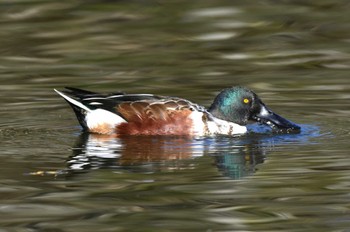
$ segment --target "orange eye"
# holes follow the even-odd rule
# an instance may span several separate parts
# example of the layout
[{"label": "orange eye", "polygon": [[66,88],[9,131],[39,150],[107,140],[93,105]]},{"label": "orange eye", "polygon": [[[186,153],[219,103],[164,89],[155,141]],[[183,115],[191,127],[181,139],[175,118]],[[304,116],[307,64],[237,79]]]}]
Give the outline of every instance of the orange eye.
[{"label": "orange eye", "polygon": [[242,101],[246,104],[247,104],[251,101],[250,100],[246,98]]}]

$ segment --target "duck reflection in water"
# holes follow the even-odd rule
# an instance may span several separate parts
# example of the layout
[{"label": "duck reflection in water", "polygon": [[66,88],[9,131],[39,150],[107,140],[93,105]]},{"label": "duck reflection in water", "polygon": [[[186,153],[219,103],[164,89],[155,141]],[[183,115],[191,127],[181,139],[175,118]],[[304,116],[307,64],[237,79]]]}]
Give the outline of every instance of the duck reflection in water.
[{"label": "duck reflection in water", "polygon": [[225,137],[197,138],[181,136],[128,136],[118,137],[86,133],[82,133],[79,137],[72,155],[67,162],[69,171],[73,174],[93,169],[113,169],[122,171],[143,172],[170,171],[188,169],[194,170],[198,161],[206,157],[212,157],[215,165],[221,174],[234,179],[238,179],[253,174],[256,169],[256,165],[263,162],[266,155],[266,151],[271,150],[271,146],[266,144],[261,144],[258,138],[251,138],[251,136],[233,138],[231,137]]}]

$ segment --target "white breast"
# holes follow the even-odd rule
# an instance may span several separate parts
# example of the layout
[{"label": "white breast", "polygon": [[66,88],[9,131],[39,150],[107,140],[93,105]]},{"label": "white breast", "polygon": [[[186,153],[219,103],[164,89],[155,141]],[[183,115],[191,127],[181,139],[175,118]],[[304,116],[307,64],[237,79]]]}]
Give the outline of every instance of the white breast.
[{"label": "white breast", "polygon": [[214,120],[213,121],[209,121],[207,122],[208,128],[210,134],[215,134],[232,135],[236,135],[243,134],[247,132],[247,128],[244,126],[239,125],[234,123],[225,121],[220,119],[214,118]]},{"label": "white breast", "polygon": [[247,132],[247,127],[243,126],[230,122],[213,117],[213,119],[211,120],[204,120],[202,119],[207,117],[203,117],[203,112],[194,111],[190,116],[193,122],[192,133],[195,135],[203,136],[208,135],[236,135],[243,134]]}]

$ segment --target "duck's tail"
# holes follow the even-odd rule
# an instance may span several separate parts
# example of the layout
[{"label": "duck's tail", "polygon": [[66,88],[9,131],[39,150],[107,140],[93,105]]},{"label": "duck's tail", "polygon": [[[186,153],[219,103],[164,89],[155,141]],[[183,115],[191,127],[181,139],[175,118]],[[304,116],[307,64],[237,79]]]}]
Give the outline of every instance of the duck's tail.
[{"label": "duck's tail", "polygon": [[103,134],[111,134],[115,133],[115,127],[121,123],[126,122],[122,117],[117,114],[117,112],[113,112],[113,103],[111,99],[107,99],[104,95],[84,90],[73,88],[67,87],[68,91],[60,91],[53,89],[68,102],[74,111],[77,118],[80,124],[83,128],[86,131]]},{"label": "duck's tail", "polygon": [[55,89],[53,90],[57,93],[67,101],[74,111],[77,118],[80,124],[83,128],[84,130],[88,130],[88,126],[86,120],[86,116],[87,114],[92,112],[92,109],[89,108],[81,102],[80,102],[77,100],[72,98],[64,93]]}]

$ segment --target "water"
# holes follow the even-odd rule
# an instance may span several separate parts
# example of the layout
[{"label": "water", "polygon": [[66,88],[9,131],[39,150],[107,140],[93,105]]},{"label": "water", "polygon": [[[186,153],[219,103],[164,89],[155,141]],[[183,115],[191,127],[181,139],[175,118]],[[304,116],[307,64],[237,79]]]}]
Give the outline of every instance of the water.
[{"label": "water", "polygon": [[[349,172],[349,112],[350,84],[348,77],[350,67],[349,24],[349,1],[265,1],[219,1],[66,1],[56,2],[34,1],[2,1],[0,9],[0,137],[1,141],[0,198],[0,231],[346,231],[350,229]],[[238,84],[252,88],[275,112],[302,125],[301,134],[273,134],[263,127],[251,125],[253,132],[243,137],[233,138],[224,136],[204,138],[131,136],[119,139],[83,134],[70,108],[52,89],[73,86],[102,92],[125,91],[131,93],[150,93],[184,97],[207,107],[220,89]]]}]

